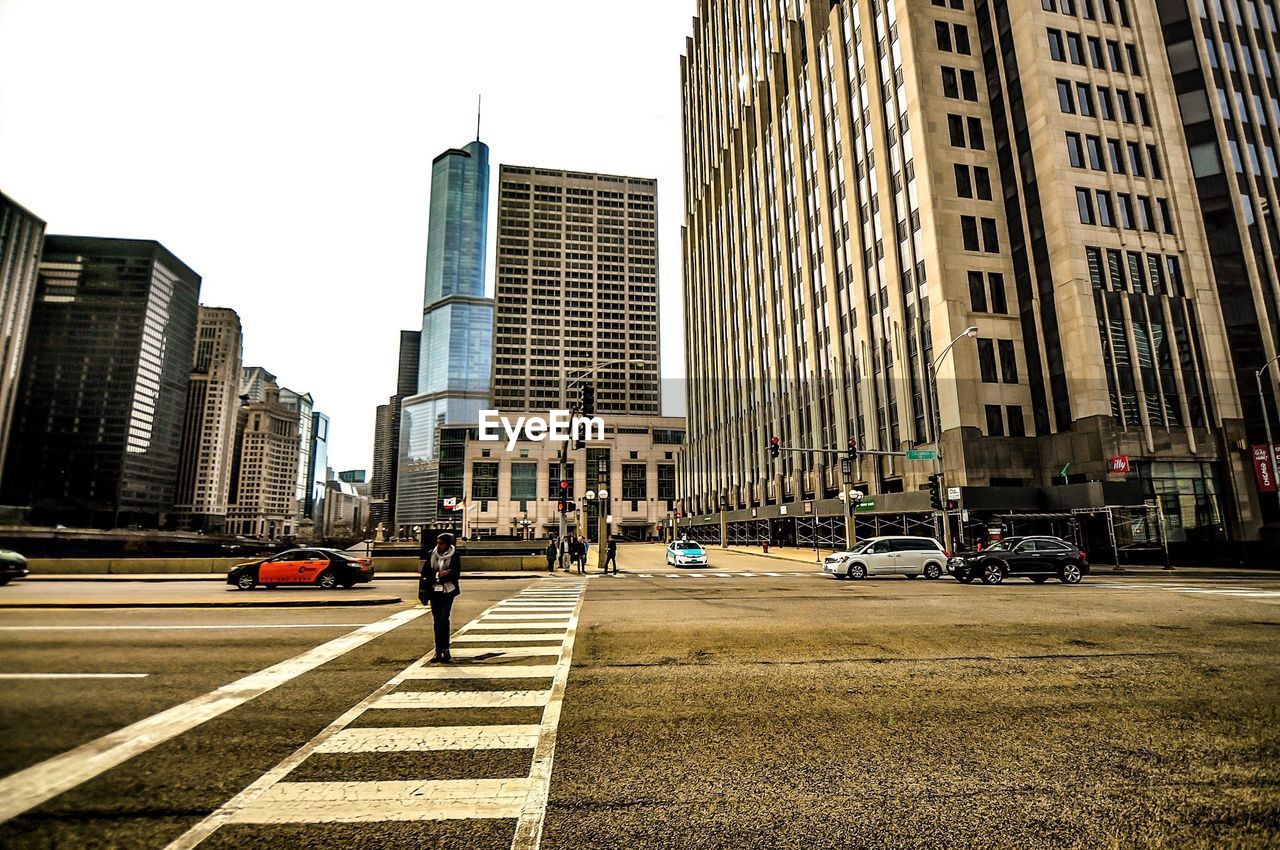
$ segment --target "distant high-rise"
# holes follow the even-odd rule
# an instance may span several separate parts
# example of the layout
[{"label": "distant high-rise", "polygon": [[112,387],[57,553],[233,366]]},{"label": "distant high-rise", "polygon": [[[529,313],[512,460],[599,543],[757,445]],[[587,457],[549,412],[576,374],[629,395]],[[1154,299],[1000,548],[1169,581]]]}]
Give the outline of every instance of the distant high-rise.
[{"label": "distant high-rise", "polygon": [[229,533],[272,540],[295,535],[298,530],[297,490],[298,480],[300,419],[297,410],[281,403],[279,389],[273,382],[262,386],[263,399],[240,406],[237,424],[237,446],[234,458],[226,528]]},{"label": "distant high-rise", "polygon": [[372,472],[370,483],[370,521],[375,529],[380,524],[388,524],[391,516],[390,506],[392,499],[396,450],[396,443],[393,437],[394,421],[392,417],[393,406],[397,400],[393,396],[388,404],[379,405],[376,412]]},{"label": "distant high-rise", "polygon": [[288,388],[280,388],[280,403],[295,412],[298,416],[299,460],[296,470],[296,490],[297,530],[302,533],[304,521],[311,525],[308,507],[311,497],[312,479],[314,412],[314,402],[310,393],[299,393]]},{"label": "distant high-rise", "polygon": [[105,527],[162,525],[173,508],[197,316],[200,277],[158,242],[71,236],[47,236],[45,243],[6,466],[3,502],[31,506],[33,521]]},{"label": "distant high-rise", "polygon": [[479,411],[488,405],[492,357],[493,301],[484,296],[489,172],[487,147],[477,139],[463,148],[447,150],[433,161],[424,299],[416,394],[402,401],[395,509],[399,527],[434,523],[443,495],[438,490],[438,460],[435,445],[436,430],[443,424],[477,422]]},{"label": "distant high-rise", "polygon": [[267,387],[276,383],[276,376],[263,368],[255,366],[256,367],[243,367],[240,380],[240,395],[249,401],[254,402],[265,400]]},{"label": "distant high-rise", "polygon": [[310,519],[316,528],[322,528],[324,520],[324,501],[327,495],[327,483],[330,477],[328,464],[327,449],[330,420],[327,414],[319,411],[313,411],[310,432],[310,444],[308,452],[308,490],[303,514]]},{"label": "distant high-rise", "polygon": [[195,347],[188,388],[186,412],[175,500],[175,521],[180,527],[220,532],[225,526],[232,460],[234,454],[241,371],[242,333],[239,315],[232,309],[200,306]]},{"label": "distant high-rise", "polygon": [[347,483],[356,484],[366,484],[367,470],[361,469],[354,470],[345,470],[337,473],[337,480]]},{"label": "distant high-rise", "polygon": [[44,238],[45,223],[0,192],[0,481],[2,481],[11,423],[38,277],[37,271]]},{"label": "distant high-rise", "polygon": [[494,406],[504,411],[567,409],[579,390],[566,391],[575,379],[603,363],[615,363],[593,374],[597,413],[660,415],[659,370],[656,180],[502,165],[498,209]]}]

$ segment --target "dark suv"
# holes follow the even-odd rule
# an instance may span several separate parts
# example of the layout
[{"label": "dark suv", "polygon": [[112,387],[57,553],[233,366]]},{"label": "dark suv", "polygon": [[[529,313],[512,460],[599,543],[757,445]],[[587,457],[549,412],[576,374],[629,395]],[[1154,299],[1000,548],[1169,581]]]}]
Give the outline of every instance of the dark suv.
[{"label": "dark suv", "polygon": [[979,552],[961,554],[950,559],[947,569],[959,582],[968,583],[979,577],[985,584],[997,584],[1011,576],[1025,576],[1037,583],[1042,583],[1055,576],[1067,584],[1076,584],[1090,571],[1084,552],[1066,540],[1050,536],[1006,537]]}]

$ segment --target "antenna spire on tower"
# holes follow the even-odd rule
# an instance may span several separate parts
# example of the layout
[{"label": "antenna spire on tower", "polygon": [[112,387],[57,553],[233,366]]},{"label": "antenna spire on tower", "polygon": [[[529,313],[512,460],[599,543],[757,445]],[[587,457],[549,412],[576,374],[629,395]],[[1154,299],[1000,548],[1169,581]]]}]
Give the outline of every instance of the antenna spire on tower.
[{"label": "antenna spire on tower", "polygon": [[480,129],[481,109],[482,95],[478,93],[477,100],[477,118],[476,137],[476,141],[480,141]]}]

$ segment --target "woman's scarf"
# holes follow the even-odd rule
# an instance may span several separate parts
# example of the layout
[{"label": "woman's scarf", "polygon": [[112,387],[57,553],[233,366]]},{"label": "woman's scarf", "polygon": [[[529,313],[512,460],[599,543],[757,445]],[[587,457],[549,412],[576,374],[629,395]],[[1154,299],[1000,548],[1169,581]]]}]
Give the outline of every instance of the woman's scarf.
[{"label": "woman's scarf", "polygon": [[450,546],[444,553],[440,553],[438,549],[433,548],[430,559],[431,566],[434,573],[438,576],[442,569],[447,570],[455,553],[455,546]]}]

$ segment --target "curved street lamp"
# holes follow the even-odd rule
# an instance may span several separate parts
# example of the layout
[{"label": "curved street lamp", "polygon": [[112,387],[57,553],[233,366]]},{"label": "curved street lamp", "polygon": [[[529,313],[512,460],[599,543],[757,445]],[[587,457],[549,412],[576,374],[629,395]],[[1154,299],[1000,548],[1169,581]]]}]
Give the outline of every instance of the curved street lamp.
[{"label": "curved street lamp", "polygon": [[[1270,360],[1255,372],[1260,405],[1262,410],[1267,449],[1268,461],[1271,467],[1271,474],[1273,482],[1277,473],[1276,450],[1273,442],[1266,399],[1263,390],[1262,375],[1269,370],[1271,366],[1280,360],[1280,354],[1270,359]],[[1277,500],[1280,500],[1280,485],[1276,489]]]},{"label": "curved street lamp", "polygon": [[[937,371],[943,360],[960,340],[975,337],[978,332],[977,326],[969,326],[946,345],[931,364],[930,375],[930,391],[935,421],[934,425],[935,465],[940,488],[944,486],[942,429],[941,414],[939,407],[937,389]],[[943,537],[944,549],[949,552],[951,548],[950,541],[950,525],[948,512],[943,510]],[[942,494],[945,498],[945,488]]]}]

